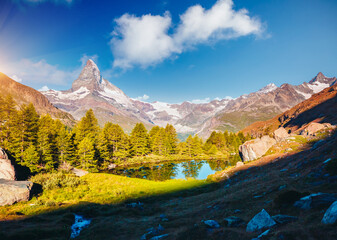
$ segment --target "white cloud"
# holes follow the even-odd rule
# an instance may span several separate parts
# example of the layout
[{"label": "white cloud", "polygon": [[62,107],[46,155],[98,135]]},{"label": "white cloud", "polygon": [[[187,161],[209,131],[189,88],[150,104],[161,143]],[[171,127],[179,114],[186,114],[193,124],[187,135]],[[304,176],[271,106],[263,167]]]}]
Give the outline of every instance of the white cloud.
[{"label": "white cloud", "polygon": [[115,29],[112,33],[112,38],[110,42],[113,53],[115,58],[114,62],[114,66],[126,69],[131,67],[135,64],[145,67],[156,64],[169,57],[174,52],[178,51],[175,46],[172,37],[167,33],[171,25],[171,18],[169,14],[165,12],[164,16],[143,15],[142,17],[136,17],[132,15],[126,14],[116,20],[117,25]]},{"label": "white cloud", "polygon": [[144,101],[150,98],[148,95],[144,94],[143,96],[139,96],[135,99],[137,100],[142,101]]},{"label": "white cloud", "polygon": [[16,75],[12,75],[11,78],[17,82],[21,83],[22,81],[23,80]]},{"label": "white cloud", "polygon": [[65,86],[72,82],[73,80],[77,78],[81,70],[80,66],[74,70],[68,71],[61,70],[57,65],[53,65],[49,64],[46,60],[34,61],[27,59],[22,59],[22,60],[5,65],[2,65],[0,71],[6,74],[15,78],[21,82],[26,85],[35,86],[50,84],[57,86]]},{"label": "white cloud", "polygon": [[37,91],[46,91],[51,90],[47,87],[49,86],[44,85],[46,86],[44,86]]},{"label": "white cloud", "polygon": [[250,35],[260,35],[263,31],[262,25],[259,19],[249,16],[247,9],[234,10],[232,0],[218,0],[208,11],[199,5],[196,5],[189,8],[181,15],[179,24],[174,28],[170,14],[167,11],[163,16],[150,14],[139,17],[132,15],[126,14],[115,20],[116,26],[112,34],[112,38],[110,44],[114,57],[114,67],[126,69],[135,66],[139,66],[143,68],[157,64],[168,58],[173,57],[199,44],[207,44],[226,39],[230,39]]}]

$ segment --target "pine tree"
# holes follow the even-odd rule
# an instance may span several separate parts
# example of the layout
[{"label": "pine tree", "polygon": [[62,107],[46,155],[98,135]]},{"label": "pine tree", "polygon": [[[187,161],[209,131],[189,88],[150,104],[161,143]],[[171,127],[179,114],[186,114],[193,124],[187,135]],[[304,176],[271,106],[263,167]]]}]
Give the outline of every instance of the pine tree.
[{"label": "pine tree", "polygon": [[32,144],[30,144],[25,150],[22,156],[23,162],[22,166],[23,165],[29,168],[32,173],[35,173],[40,171],[41,169],[39,166],[39,160],[40,158],[38,153],[34,145]]},{"label": "pine tree", "polygon": [[18,113],[17,118],[13,120],[12,138],[11,140],[10,147],[15,156],[17,161],[21,163],[23,162],[23,153],[27,148],[30,144],[37,145],[37,136],[39,124],[38,125],[39,119],[39,115],[37,114],[33,105],[29,104],[28,106],[24,105],[21,106],[21,110]]},{"label": "pine tree", "polygon": [[128,137],[124,132],[122,128],[117,124],[113,124],[109,122],[105,124],[105,125],[99,135],[98,148],[100,152],[101,157],[103,160],[103,165],[105,166],[109,163],[119,160],[124,160],[128,157],[129,153],[128,154],[129,148],[129,141]]},{"label": "pine tree", "polygon": [[165,128],[165,143],[166,155],[168,155],[175,154],[177,151],[177,141],[178,143],[177,134],[175,129],[172,125],[168,124],[167,124]]},{"label": "pine tree", "polygon": [[38,148],[40,155],[40,161],[45,167],[47,171],[55,169],[58,165],[58,155],[59,157],[57,146],[57,126],[54,121],[50,116],[51,115],[45,115],[40,118],[39,122],[38,141]]},{"label": "pine tree", "polygon": [[144,156],[149,153],[150,149],[149,142],[149,140],[146,128],[145,127],[142,123],[137,123],[133,130],[132,130],[130,139],[131,145],[131,154],[134,156]]},{"label": "pine tree", "polygon": [[97,160],[94,159],[95,154],[95,150],[93,140],[89,137],[84,137],[82,141],[79,143],[78,148],[78,158],[80,162],[82,168],[92,171],[97,171],[98,167],[97,164]]},{"label": "pine tree", "polygon": [[76,126],[76,137],[75,139],[77,144],[82,141],[82,140],[84,137],[88,137],[94,140],[99,132],[99,128],[97,119],[96,118],[92,109],[89,109],[86,113],[86,114],[80,121]]}]

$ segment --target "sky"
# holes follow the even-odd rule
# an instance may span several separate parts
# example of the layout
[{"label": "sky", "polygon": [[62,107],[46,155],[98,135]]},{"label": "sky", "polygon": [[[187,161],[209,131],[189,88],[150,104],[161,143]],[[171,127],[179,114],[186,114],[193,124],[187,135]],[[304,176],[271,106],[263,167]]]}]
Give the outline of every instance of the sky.
[{"label": "sky", "polygon": [[319,71],[330,77],[337,75],[337,1],[331,0],[187,0],[108,0],[0,0],[0,70],[17,81],[36,89],[47,88],[59,90],[69,89],[88,59],[93,59],[99,67],[104,78],[123,90],[128,96],[148,101],[160,101],[174,103],[187,100],[195,102],[206,102],[216,98],[235,97],[255,91],[270,83],[274,83],[278,86],[284,83],[297,84],[311,80]]}]

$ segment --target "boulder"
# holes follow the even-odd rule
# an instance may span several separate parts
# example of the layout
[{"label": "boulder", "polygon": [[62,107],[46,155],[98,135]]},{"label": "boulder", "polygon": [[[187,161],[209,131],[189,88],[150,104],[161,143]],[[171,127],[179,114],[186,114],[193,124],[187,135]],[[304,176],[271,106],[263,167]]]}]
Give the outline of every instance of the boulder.
[{"label": "boulder", "polygon": [[279,224],[285,224],[299,220],[298,219],[298,218],[293,216],[278,214],[279,215],[272,216],[273,220]]},{"label": "boulder", "polygon": [[10,180],[0,179],[0,206],[9,205],[11,205],[17,202],[24,201],[28,201],[30,196],[30,192],[32,188],[33,184],[32,182],[28,181],[16,181]]},{"label": "boulder", "polygon": [[219,228],[220,226],[218,222],[214,220],[208,220],[204,221],[204,224],[211,228]]},{"label": "boulder", "polygon": [[335,127],[328,123],[320,123],[312,122],[303,129],[302,128],[301,135],[306,135],[313,136],[318,132],[325,129],[330,129]]},{"label": "boulder", "polygon": [[241,161],[239,161],[236,163],[236,167],[239,167],[244,165],[245,164]]},{"label": "boulder", "polygon": [[248,141],[243,144],[239,147],[239,151],[241,159],[245,162],[246,161],[251,161],[261,157],[262,156],[269,150],[269,148],[273,146],[276,142],[276,140],[268,136],[263,136],[263,137]]},{"label": "boulder", "polygon": [[322,221],[323,224],[334,224],[337,220],[337,201],[335,201],[327,210],[324,215]]},{"label": "boulder", "polygon": [[294,206],[302,209],[306,210],[314,208],[320,208],[328,206],[332,203],[337,200],[337,198],[334,194],[322,193],[316,193],[304,197],[294,203]]},{"label": "boulder", "polygon": [[284,140],[289,137],[289,135],[285,128],[282,127],[278,128],[278,129],[274,131],[273,136],[277,142],[283,141]]},{"label": "boulder", "polygon": [[80,169],[74,168],[73,167],[72,171],[76,176],[81,177],[89,173],[88,171]]},{"label": "boulder", "polygon": [[1,148],[0,149],[0,179],[12,180],[16,180],[15,171],[13,164],[12,165],[11,160],[9,160],[5,151]]},{"label": "boulder", "polygon": [[262,210],[262,211],[255,215],[250,221],[247,225],[246,230],[248,232],[250,232],[261,231],[261,230],[269,228],[275,225],[276,225],[276,223],[267,212],[263,209]]},{"label": "boulder", "polygon": [[224,220],[227,224],[228,227],[238,227],[244,224],[245,223],[244,220],[241,219],[241,218],[233,216],[231,216],[224,219]]}]

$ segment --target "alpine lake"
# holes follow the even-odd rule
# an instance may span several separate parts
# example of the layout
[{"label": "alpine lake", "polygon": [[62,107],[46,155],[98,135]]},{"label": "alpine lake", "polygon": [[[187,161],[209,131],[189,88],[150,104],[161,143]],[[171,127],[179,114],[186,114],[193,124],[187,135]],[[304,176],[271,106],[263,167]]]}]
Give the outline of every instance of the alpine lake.
[{"label": "alpine lake", "polygon": [[215,173],[215,172],[223,170],[230,166],[234,166],[239,159],[240,161],[240,156],[233,156],[227,159],[209,160],[190,160],[170,161],[166,161],[163,163],[158,163],[154,164],[152,163],[139,165],[135,166],[125,167],[117,167],[108,171],[108,173],[125,176],[132,178],[138,178],[150,180],[155,181],[164,181],[172,179],[186,179],[191,178],[201,180],[207,179],[207,175],[208,176]]}]

